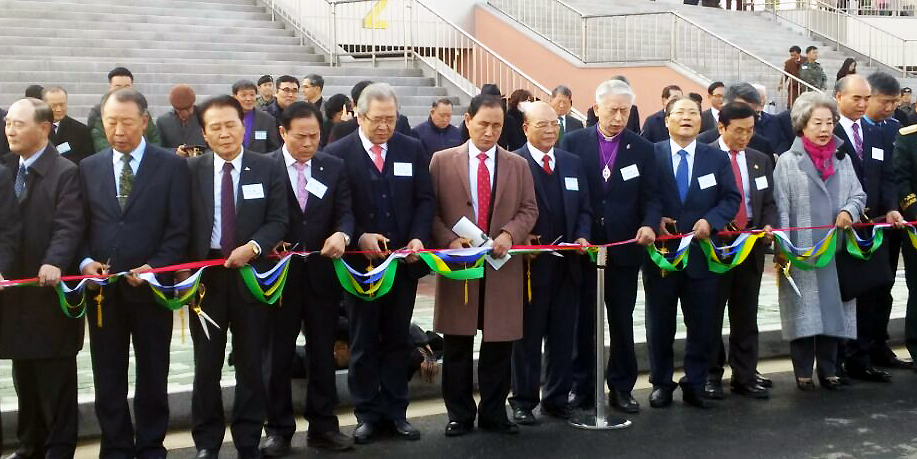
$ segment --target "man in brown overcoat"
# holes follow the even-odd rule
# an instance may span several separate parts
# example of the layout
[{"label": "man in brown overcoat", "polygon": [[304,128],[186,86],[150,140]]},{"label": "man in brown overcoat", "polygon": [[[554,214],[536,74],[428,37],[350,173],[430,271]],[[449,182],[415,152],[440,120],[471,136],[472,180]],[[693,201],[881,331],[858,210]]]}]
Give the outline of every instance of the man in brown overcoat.
[{"label": "man in brown overcoat", "polygon": [[[437,278],[434,330],[444,334],[443,395],[450,421],[446,428],[446,436],[462,435],[472,431],[476,413],[480,429],[503,433],[518,433],[518,427],[508,420],[505,405],[510,388],[512,342],[521,338],[523,333],[522,295],[523,261],[521,256],[514,256],[497,270],[486,264],[484,280],[466,282]],[[512,245],[525,243],[538,215],[533,179],[526,160],[497,146],[505,114],[499,99],[493,96],[479,95],[472,99],[464,121],[471,139],[463,145],[436,153],[429,164],[436,200],[436,211],[433,222],[433,242],[438,249],[468,247],[469,241],[456,235],[451,228],[463,217],[469,219],[493,239],[492,257],[502,259]],[[473,339],[478,329],[483,332],[478,368],[481,403],[478,409],[473,398]]]}]

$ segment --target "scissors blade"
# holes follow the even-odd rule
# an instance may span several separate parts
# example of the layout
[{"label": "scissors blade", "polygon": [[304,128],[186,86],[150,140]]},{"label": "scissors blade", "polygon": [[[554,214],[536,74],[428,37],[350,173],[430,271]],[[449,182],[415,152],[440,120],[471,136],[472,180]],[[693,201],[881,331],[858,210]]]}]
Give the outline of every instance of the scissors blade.
[{"label": "scissors blade", "polygon": [[[562,236],[559,236],[549,245],[554,246],[558,244],[562,238]],[[556,251],[551,251],[550,254],[559,257],[563,258],[563,255],[559,253]]]},{"label": "scissors blade", "polygon": [[797,286],[797,285],[794,280],[787,271],[784,274],[790,285],[793,289],[797,295],[797,296],[802,297],[801,293]]}]

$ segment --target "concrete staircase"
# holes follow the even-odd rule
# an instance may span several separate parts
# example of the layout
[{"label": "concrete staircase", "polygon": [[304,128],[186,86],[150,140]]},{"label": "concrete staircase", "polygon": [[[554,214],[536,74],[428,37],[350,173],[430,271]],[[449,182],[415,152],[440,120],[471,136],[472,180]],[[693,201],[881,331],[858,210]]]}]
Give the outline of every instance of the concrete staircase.
[{"label": "concrete staircase", "polygon": [[[255,80],[263,74],[304,76],[314,72],[325,77],[325,98],[337,93],[348,94],[356,82],[367,79],[391,83],[400,97],[401,110],[414,126],[426,119],[430,104],[435,98],[450,97],[458,105],[460,96],[438,86],[418,68],[405,68],[402,60],[374,67],[368,62],[355,62],[339,67],[329,67],[326,56],[307,43],[303,46],[299,37],[281,22],[273,22],[267,7],[255,0],[0,0],[0,106],[5,107],[22,96],[29,84],[60,85],[70,93],[70,116],[83,121],[107,89],[106,73],[117,65],[129,68],[135,76],[135,87],[147,96],[153,117],[169,111],[168,92],[173,85],[183,83],[194,87],[199,101],[211,95],[229,93],[232,83],[241,79]],[[456,106],[454,122],[458,122],[465,107]]]}]

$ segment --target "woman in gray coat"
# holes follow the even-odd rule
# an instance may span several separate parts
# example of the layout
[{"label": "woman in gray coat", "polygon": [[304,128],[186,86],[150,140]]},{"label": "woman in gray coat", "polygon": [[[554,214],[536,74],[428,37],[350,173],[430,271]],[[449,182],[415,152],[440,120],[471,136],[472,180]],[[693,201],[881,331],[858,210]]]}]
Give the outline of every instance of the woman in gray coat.
[{"label": "woman in gray coat", "polygon": [[[841,230],[848,228],[864,209],[866,196],[859,183],[850,159],[837,151],[842,141],[832,134],[838,115],[834,99],[820,93],[808,92],[797,98],[791,112],[792,123],[797,136],[789,151],[780,156],[774,171],[775,190],[780,228],[834,225],[838,228],[838,251],[843,247]],[[789,342],[797,384],[801,390],[815,390],[812,379],[813,361],[817,359],[818,379],[823,387],[834,390],[839,386],[836,370],[837,347],[839,339],[851,339],[856,337],[855,301],[842,302],[835,264],[833,260],[823,268],[807,271],[791,268],[789,273],[799,290],[799,295],[785,278],[780,284],[779,295],[783,335]],[[830,229],[788,231],[789,240],[797,247],[810,247],[822,239]]]}]

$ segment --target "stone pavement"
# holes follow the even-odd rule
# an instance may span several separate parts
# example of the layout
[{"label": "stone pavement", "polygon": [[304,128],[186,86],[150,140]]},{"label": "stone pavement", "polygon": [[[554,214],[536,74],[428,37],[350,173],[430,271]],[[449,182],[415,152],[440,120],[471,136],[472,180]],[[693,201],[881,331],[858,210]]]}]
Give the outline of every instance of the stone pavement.
[{"label": "stone pavement", "polygon": [[[183,316],[176,312],[172,339],[169,384],[169,393],[190,391],[193,380],[193,357],[191,336],[187,331],[188,320],[198,320],[190,315],[185,308]],[[769,262],[762,283],[758,320],[760,331],[779,330],[780,324],[775,273]],[[433,320],[433,291],[435,282],[432,276],[428,276],[421,281],[414,313],[414,321],[425,329],[431,329]],[[92,401],[94,397],[88,338],[88,333],[83,351],[78,354],[78,373],[79,401],[83,403]],[[11,362],[7,360],[0,360],[0,411],[16,410],[16,398],[11,375]],[[908,293],[904,281],[903,263],[900,263],[895,286],[893,290],[894,303],[892,318],[903,317]],[[635,338],[637,342],[645,342],[645,332],[644,295],[639,293],[634,318]],[[230,367],[224,367],[222,385],[226,387],[234,385],[234,378]],[[683,337],[684,328],[679,311],[678,329],[679,337]],[[133,365],[131,365],[131,386],[133,386]],[[728,316],[723,327],[728,331]],[[232,348],[228,342],[227,352]],[[606,326],[606,344],[608,339]],[[642,280],[640,286],[642,292]]]}]

